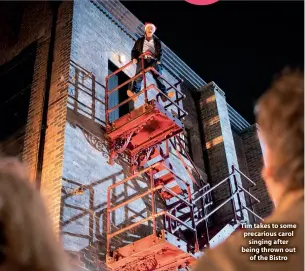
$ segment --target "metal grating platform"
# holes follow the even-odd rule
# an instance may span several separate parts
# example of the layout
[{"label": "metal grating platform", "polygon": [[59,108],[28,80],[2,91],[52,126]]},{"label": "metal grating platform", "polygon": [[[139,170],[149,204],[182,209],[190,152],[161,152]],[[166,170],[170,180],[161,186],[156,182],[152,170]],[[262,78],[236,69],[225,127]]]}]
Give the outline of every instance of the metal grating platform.
[{"label": "metal grating platform", "polygon": [[118,249],[113,252],[113,257],[108,257],[106,261],[108,267],[109,267],[114,271],[127,271],[134,270],[132,271],[145,270],[161,270],[159,271],[171,270],[171,266],[177,268],[178,265],[182,268],[191,265],[196,260],[196,256],[190,252],[188,252],[187,244],[180,239],[166,231],[162,230],[159,236],[151,235],[137,241],[124,247]]},{"label": "metal grating platform", "polygon": [[182,132],[183,130],[183,123],[178,119],[168,110],[167,110],[160,104],[154,100],[152,100],[122,117],[112,123],[110,130],[107,134],[107,137],[110,142],[110,150],[112,153],[112,157],[120,153],[125,152],[130,156],[134,156],[140,152],[162,142],[167,139]]}]

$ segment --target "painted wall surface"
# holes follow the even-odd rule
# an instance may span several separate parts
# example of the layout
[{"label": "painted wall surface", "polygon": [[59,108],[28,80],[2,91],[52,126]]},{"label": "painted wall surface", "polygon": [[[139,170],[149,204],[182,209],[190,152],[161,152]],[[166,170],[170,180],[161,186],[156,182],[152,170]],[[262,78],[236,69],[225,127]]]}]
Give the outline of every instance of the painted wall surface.
[{"label": "painted wall surface", "polygon": [[[109,186],[122,180],[129,176],[129,164],[119,158],[114,165],[108,165],[108,158],[107,143],[101,126],[105,126],[105,78],[108,74],[108,61],[119,67],[123,65],[118,61],[118,54],[124,54],[128,60],[134,41],[89,1],[74,1],[72,40],[68,110],[68,114],[65,132],[62,205],[61,221],[63,244],[66,250],[77,256],[85,267],[91,270],[96,270],[97,263],[102,263],[105,259],[107,190]],[[116,231],[129,224],[140,220],[148,216],[151,211],[150,196],[146,196],[116,210],[111,217],[112,231]],[[118,204],[148,189],[149,182],[145,177],[141,176],[134,180],[116,188],[111,195],[112,204]],[[150,222],[112,239],[113,249],[123,246],[139,238],[152,233]],[[179,159],[171,154],[170,161],[178,175],[191,182],[190,178]],[[134,76],[135,66],[131,66],[125,71],[128,76]],[[165,71],[164,75],[172,84],[177,81]],[[135,107],[139,106],[143,101],[143,96],[135,103]],[[82,193],[74,193],[80,186]],[[149,75],[148,82],[154,82]],[[150,93],[150,99],[156,94]],[[158,211],[162,206],[158,202]]]}]

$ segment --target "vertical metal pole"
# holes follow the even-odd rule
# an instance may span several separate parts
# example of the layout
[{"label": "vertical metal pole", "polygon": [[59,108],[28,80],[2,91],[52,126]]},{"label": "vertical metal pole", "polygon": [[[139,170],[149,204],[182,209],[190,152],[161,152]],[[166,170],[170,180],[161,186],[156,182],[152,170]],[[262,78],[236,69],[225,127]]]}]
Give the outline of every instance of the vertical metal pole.
[{"label": "vertical metal pole", "polygon": [[92,83],[92,117],[94,121],[95,119],[95,103],[96,95],[95,82],[96,78],[95,80],[95,75],[92,74],[92,79],[91,77]]},{"label": "vertical metal pole", "polygon": [[79,88],[79,70],[80,69],[76,68],[75,73],[75,98],[74,96],[75,100],[75,111],[77,114],[78,108],[78,92],[80,91]]},{"label": "vertical metal pole", "polygon": [[111,208],[110,199],[110,191],[112,190],[108,189],[107,192],[107,254],[109,257],[111,246],[111,240],[110,233],[111,235],[110,222],[111,217],[110,206]]},{"label": "vertical metal pole", "polygon": [[168,221],[168,230],[171,234],[172,232],[172,221],[170,217],[166,217]]},{"label": "vertical metal pole", "polygon": [[163,214],[163,224],[164,230],[168,231],[166,230],[168,230],[167,227],[166,222],[166,218]]},{"label": "vertical metal pole", "polygon": [[154,186],[153,171],[154,170],[150,169],[150,176],[151,192],[152,190],[151,195],[152,210],[153,222],[153,235],[157,236],[156,235],[156,219],[155,215],[156,211],[156,206],[155,197]]},{"label": "vertical metal pole", "polygon": [[144,86],[145,92],[144,90],[145,99],[145,103],[148,103],[148,98],[147,91],[146,87],[147,89],[146,74],[144,71],[144,54],[141,58],[142,68],[144,82]]},{"label": "vertical metal pole", "polygon": [[[174,230],[176,230],[177,225],[177,221],[174,221],[173,224]],[[176,209],[174,209],[172,213],[175,217],[177,217],[176,214]]]},{"label": "vertical metal pole", "polygon": [[[192,201],[192,197],[190,187],[190,185],[188,185],[187,188],[188,197],[189,201],[192,205],[190,208],[191,209],[190,212],[191,219],[192,223],[192,227],[195,229],[196,229],[196,225],[194,215],[194,205],[193,207]],[[195,239],[195,243],[194,245],[195,251],[196,253],[199,249],[198,238],[197,233],[197,229],[194,233]]]},{"label": "vertical metal pole", "polygon": [[238,202],[241,215],[241,219],[244,219],[244,217],[242,209],[242,204],[241,204],[239,192],[237,192],[238,191],[238,187],[235,173],[233,176],[234,180],[234,186],[235,184],[237,194],[237,198]]},{"label": "vertical metal pole", "polygon": [[[202,200],[203,208],[203,216],[204,218],[207,214],[207,211],[205,207],[205,205],[209,203],[209,194],[208,194],[204,196],[203,197],[203,202]],[[207,239],[207,243],[208,247],[210,247],[210,243],[209,245],[210,240],[209,235],[208,222],[208,218],[206,219],[205,220],[206,233]],[[208,186],[207,188],[202,190],[202,195],[207,191],[204,191],[209,189],[209,188]],[[201,180],[201,185],[205,186],[204,185],[204,184]]]},{"label": "vertical metal pole", "polygon": [[106,132],[109,132],[110,128],[109,120],[108,105],[108,78],[106,78],[105,94],[105,118],[106,128]]},{"label": "vertical metal pole", "polygon": [[168,159],[169,155],[169,140],[167,139],[165,143],[166,143],[166,156]]},{"label": "vertical metal pole", "polygon": [[[179,96],[177,91],[175,89],[175,94],[178,105],[180,105],[180,102],[178,100],[179,97],[177,96]],[[180,121],[181,113],[180,108],[178,106],[178,118]],[[176,88],[177,88],[179,84],[179,82],[174,85]]]},{"label": "vertical metal pole", "polygon": [[[235,196],[234,196],[231,201],[232,203],[233,210],[235,218],[235,222],[236,224],[238,220],[237,213],[235,203]],[[228,182],[230,190],[231,196],[233,196],[233,195],[236,191],[235,189],[234,193],[231,185],[231,180],[232,179],[228,178]],[[236,174],[232,175],[235,176],[235,175]],[[237,185],[236,188],[237,190]]]}]

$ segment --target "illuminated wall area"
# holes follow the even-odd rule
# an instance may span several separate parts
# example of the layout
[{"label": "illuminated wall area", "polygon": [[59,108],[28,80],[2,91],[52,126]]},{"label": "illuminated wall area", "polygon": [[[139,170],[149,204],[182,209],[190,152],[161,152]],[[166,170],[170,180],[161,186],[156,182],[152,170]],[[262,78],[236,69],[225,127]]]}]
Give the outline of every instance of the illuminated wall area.
[{"label": "illuminated wall area", "polygon": [[[143,24],[118,1],[89,1],[77,0],[73,2],[66,1],[56,4],[32,2],[24,6],[20,33],[4,46],[0,47],[0,72],[4,74],[14,59],[24,55],[23,49],[30,48],[31,55],[28,65],[30,71],[25,84],[29,91],[25,93],[28,103],[28,110],[19,127],[23,132],[20,146],[14,150],[14,154],[21,156],[28,166],[32,182],[38,186],[46,200],[49,212],[53,220],[54,228],[61,238],[63,246],[72,258],[76,270],[106,270],[105,262],[106,254],[107,188],[130,176],[130,163],[121,155],[112,166],[109,162],[109,147],[105,132],[105,97],[106,77],[130,61],[131,49],[135,41],[143,32]],[[213,82],[207,83],[201,78],[168,47],[163,43],[164,54],[162,62],[164,67],[164,76],[172,85],[184,80],[177,88],[187,96],[178,105],[189,113],[183,121],[185,130],[181,137],[185,150],[170,145],[169,161],[177,175],[192,184],[192,180],[187,169],[194,174],[196,168],[202,177],[202,181],[213,187],[232,173],[232,166],[242,172],[258,185],[253,186],[240,174],[212,192],[213,206],[216,206],[232,195],[238,184],[262,201],[257,205],[247,194],[241,193],[237,203],[237,196],[217,211],[209,218],[208,225],[211,229],[220,229],[220,234],[213,239],[214,244],[221,242],[233,232],[222,231],[234,217],[234,203],[246,205],[261,217],[267,216],[273,208],[261,176],[263,161],[262,148],[257,133],[257,125],[251,125],[227,103],[224,91]],[[114,211],[111,217],[111,230],[116,231],[151,214],[151,196],[147,195]],[[141,192],[146,191],[150,185],[147,176],[142,175],[127,183],[116,187],[111,194],[111,204],[119,204]],[[151,234],[151,223],[147,222],[112,239],[112,249],[122,247]],[[112,112],[109,116],[111,121],[116,120],[144,104],[143,94],[135,102],[131,102]],[[132,65],[109,79],[109,88],[114,88],[134,76],[136,65]],[[109,96],[109,106],[114,106],[127,98],[128,84]],[[253,223],[259,220],[244,209],[237,214],[246,222]],[[164,208],[164,201],[157,195],[157,210]],[[156,98],[156,91],[152,90],[148,93],[149,100]],[[173,114],[177,114],[177,108],[172,106],[167,109]],[[152,76],[147,75],[147,85],[154,83]],[[196,193],[197,187],[191,185],[191,191]],[[162,227],[162,221],[158,221],[158,226]]]}]

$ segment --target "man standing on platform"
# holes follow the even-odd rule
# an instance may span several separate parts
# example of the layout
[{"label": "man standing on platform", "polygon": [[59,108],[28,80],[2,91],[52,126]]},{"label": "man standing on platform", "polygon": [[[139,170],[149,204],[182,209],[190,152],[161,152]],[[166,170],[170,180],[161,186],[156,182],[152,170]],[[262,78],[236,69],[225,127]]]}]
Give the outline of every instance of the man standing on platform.
[{"label": "man standing on platform", "polygon": [[[134,64],[137,64],[136,71],[136,75],[142,71],[142,60],[139,58],[143,53],[147,53],[144,57],[144,69],[145,69],[151,66],[161,75],[162,73],[161,59],[162,55],[162,45],[159,39],[153,35],[156,30],[156,26],[151,23],[145,23],[145,35],[136,41],[133,48],[131,52],[131,57]],[[141,87],[143,76],[141,75],[134,80],[131,88],[127,91],[127,95],[130,97],[141,91]],[[151,72],[156,82],[159,89],[166,95],[170,98],[174,97],[174,92],[167,93],[167,90],[165,86],[161,77],[157,74],[152,71]],[[165,102],[166,98],[162,95],[161,96],[162,101]],[[136,100],[136,98],[133,99]]]}]

